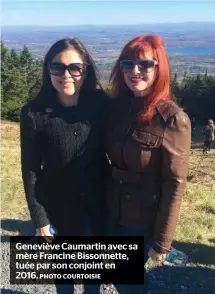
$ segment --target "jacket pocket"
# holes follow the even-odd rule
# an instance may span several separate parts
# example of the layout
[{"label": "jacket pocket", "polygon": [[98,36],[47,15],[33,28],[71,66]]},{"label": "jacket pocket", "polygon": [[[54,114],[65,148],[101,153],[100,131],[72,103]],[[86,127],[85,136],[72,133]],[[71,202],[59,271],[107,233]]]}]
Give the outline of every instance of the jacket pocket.
[{"label": "jacket pocket", "polygon": [[144,130],[140,129],[135,129],[132,134],[132,138],[136,141],[140,143],[141,143],[141,145],[153,148],[155,148],[161,145],[162,139],[162,137],[156,134],[145,132]]}]

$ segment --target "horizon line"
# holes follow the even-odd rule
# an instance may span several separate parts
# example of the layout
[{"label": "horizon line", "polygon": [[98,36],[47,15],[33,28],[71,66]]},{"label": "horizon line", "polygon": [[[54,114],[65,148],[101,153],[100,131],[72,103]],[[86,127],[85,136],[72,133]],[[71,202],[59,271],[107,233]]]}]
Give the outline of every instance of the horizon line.
[{"label": "horizon line", "polygon": [[215,20],[210,20],[212,21],[192,21],[174,22],[165,22],[151,23],[147,23],[125,24],[86,24],[71,24],[49,25],[41,25],[37,24],[23,25],[16,24],[10,25],[2,25],[2,29],[4,27],[60,27],[64,26],[62,27],[68,26],[66,27],[73,26],[122,26],[127,25],[131,26],[140,25],[158,25],[173,24],[177,25],[190,23],[197,24],[204,24],[215,23]]}]

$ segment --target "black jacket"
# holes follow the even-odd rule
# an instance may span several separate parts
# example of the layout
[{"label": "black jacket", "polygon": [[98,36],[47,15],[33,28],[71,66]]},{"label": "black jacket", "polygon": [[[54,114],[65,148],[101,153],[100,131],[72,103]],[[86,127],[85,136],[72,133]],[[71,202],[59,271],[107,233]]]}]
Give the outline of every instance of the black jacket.
[{"label": "black jacket", "polygon": [[106,105],[108,98],[104,92],[99,89],[89,97],[80,97],[78,106],[66,107],[60,104],[56,98],[52,97],[48,99],[36,99],[29,102],[22,108],[20,120],[21,146],[21,161],[23,181],[28,205],[32,220],[35,222],[36,227],[41,227],[54,222],[60,219],[67,217],[67,222],[70,217],[77,223],[82,220],[83,216],[90,207],[95,211],[99,211],[103,215],[104,204],[105,184],[105,174],[108,169],[108,162],[102,145],[103,121]]}]

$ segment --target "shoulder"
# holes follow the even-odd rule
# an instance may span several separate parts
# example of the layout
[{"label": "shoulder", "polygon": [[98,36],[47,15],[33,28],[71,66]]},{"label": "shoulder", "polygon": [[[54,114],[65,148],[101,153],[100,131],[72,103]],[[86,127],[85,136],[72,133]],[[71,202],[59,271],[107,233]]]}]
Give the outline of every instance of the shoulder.
[{"label": "shoulder", "polygon": [[110,99],[110,97],[105,90],[101,89],[96,89],[95,94],[96,101],[104,102],[108,102]]},{"label": "shoulder", "polygon": [[132,100],[126,97],[111,97],[108,102],[110,112],[111,111],[116,111],[116,112],[120,111],[127,110],[129,105],[130,105],[131,101]]},{"label": "shoulder", "polygon": [[157,111],[165,122],[166,123],[169,125],[174,124],[184,125],[191,124],[191,122],[189,116],[184,112],[183,108],[182,108],[174,102],[172,101],[166,101],[168,102],[163,102],[157,105],[156,108]]},{"label": "shoulder", "polygon": [[50,113],[55,105],[55,102],[54,97],[50,98],[52,97],[44,98],[46,97],[43,97],[39,98],[35,98],[25,103],[21,109],[21,117],[24,115],[30,115],[36,118],[37,117],[38,117],[42,114],[46,114]]},{"label": "shoulder", "polygon": [[30,116],[33,110],[34,112],[35,108],[35,100],[32,100],[28,102],[23,105],[21,109],[21,113],[20,114],[21,118],[26,118]]},{"label": "shoulder", "polygon": [[156,109],[157,111],[164,120],[167,121],[169,117],[170,117],[177,114],[178,112],[183,111],[177,104],[172,101],[167,101],[163,102],[163,101],[156,105]]},{"label": "shoulder", "polygon": [[40,102],[42,101],[38,99],[35,99],[31,100],[24,104],[21,109],[21,114],[25,114],[30,113],[38,112],[42,111],[45,105],[45,104]]},{"label": "shoulder", "polygon": [[22,132],[24,132],[24,130],[32,131],[36,129],[36,125],[34,117],[32,113],[34,111],[35,107],[35,101],[33,100],[24,104],[21,109],[20,116],[20,127]]},{"label": "shoulder", "polygon": [[89,105],[89,107],[92,107],[97,109],[101,111],[106,109],[109,102],[110,97],[108,95],[103,89],[96,89],[92,94],[92,99],[88,100],[86,104],[87,105]]},{"label": "shoulder", "polygon": [[35,126],[40,124],[40,120],[41,114],[46,113],[46,109],[50,109],[46,102],[47,101],[42,101],[42,99],[38,99],[36,98],[34,99],[29,101],[22,106],[20,114],[20,122],[23,126],[24,123],[30,125],[30,124]]}]

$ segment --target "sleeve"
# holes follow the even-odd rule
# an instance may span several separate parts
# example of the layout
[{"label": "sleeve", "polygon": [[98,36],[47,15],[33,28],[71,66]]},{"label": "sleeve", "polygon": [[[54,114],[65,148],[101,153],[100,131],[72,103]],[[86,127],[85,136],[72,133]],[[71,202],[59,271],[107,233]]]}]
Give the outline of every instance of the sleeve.
[{"label": "sleeve", "polygon": [[161,195],[155,227],[152,248],[159,253],[167,253],[171,247],[173,237],[179,217],[182,199],[185,191],[188,172],[190,148],[191,144],[191,128],[190,121],[186,113],[180,111],[170,119],[170,123],[167,127],[164,136],[162,146],[162,188]]},{"label": "sleeve", "polygon": [[41,158],[39,142],[37,139],[36,125],[32,115],[29,109],[25,105],[22,109],[20,117],[20,128],[21,150],[21,162],[22,176],[26,198],[29,210],[31,217],[37,228],[42,227],[50,223],[49,222],[45,209],[37,200],[36,197],[36,183],[39,175],[41,171],[41,165],[42,161]]}]

